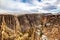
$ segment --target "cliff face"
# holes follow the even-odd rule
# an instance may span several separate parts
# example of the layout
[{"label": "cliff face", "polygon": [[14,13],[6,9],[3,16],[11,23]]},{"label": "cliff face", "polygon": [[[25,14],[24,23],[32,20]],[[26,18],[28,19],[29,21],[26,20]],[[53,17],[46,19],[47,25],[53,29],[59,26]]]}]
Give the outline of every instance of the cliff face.
[{"label": "cliff face", "polygon": [[8,14],[9,15],[0,15],[0,40],[60,40],[60,15],[54,15],[48,14],[50,15],[44,14],[31,14],[21,15],[17,16]]}]

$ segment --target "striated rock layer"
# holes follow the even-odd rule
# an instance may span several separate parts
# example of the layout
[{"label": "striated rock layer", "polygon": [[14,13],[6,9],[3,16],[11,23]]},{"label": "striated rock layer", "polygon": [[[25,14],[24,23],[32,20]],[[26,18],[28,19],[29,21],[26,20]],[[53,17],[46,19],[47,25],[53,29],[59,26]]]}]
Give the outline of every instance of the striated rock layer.
[{"label": "striated rock layer", "polygon": [[16,15],[7,14],[5,15],[1,14],[0,17],[0,40],[60,40],[60,15],[44,14],[29,14],[14,16]]}]

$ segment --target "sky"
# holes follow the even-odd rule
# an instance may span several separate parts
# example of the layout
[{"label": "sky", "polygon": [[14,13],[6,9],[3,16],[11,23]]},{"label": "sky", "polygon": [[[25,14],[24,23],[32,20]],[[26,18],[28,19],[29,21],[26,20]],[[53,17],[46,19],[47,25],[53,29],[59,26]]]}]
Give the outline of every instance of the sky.
[{"label": "sky", "polygon": [[56,13],[60,12],[60,0],[0,0],[0,11],[15,12],[23,12],[24,11],[34,13],[38,12],[38,13],[42,12],[40,13]]}]

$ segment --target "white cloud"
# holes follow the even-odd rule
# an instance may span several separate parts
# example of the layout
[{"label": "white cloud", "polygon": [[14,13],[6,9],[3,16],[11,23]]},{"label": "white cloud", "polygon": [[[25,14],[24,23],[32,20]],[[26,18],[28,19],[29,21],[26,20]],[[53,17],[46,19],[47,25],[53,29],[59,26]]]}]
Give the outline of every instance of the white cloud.
[{"label": "white cloud", "polygon": [[[41,0],[41,2],[38,2],[38,0],[29,0],[30,2],[27,1],[26,3],[21,2],[21,0],[13,1],[13,0],[0,0],[0,9],[5,10],[5,11],[9,11],[10,12],[12,11],[12,12],[29,11],[29,12],[42,12],[42,13],[45,13],[45,12],[60,12],[59,8],[60,9],[60,1],[59,0]],[[56,9],[55,9],[56,8]],[[59,10],[59,11],[58,10]]]}]

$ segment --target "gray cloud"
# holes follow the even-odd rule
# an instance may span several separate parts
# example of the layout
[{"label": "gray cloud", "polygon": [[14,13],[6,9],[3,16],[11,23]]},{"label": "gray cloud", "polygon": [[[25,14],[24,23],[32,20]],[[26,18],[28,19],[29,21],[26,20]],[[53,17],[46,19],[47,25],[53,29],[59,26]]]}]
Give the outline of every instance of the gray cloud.
[{"label": "gray cloud", "polygon": [[57,7],[53,5],[48,6],[42,8],[45,10],[50,10],[48,11],[53,10],[57,9]]},{"label": "gray cloud", "polygon": [[[56,10],[56,13],[58,8],[59,10],[60,6],[58,5],[60,5],[59,1],[60,3],[60,0],[49,0],[51,1],[45,0],[24,0],[26,1],[22,0],[1,0],[0,3],[1,8],[0,6],[0,8],[6,11],[6,10],[13,11],[19,11],[24,10],[22,11],[26,10],[24,11],[36,12],[40,12],[43,11],[41,12],[47,11],[45,12],[49,11],[47,12],[51,11],[50,12],[55,12]],[[37,8],[38,8],[38,9],[37,10]],[[54,11],[52,11],[52,10],[53,10]]]}]

